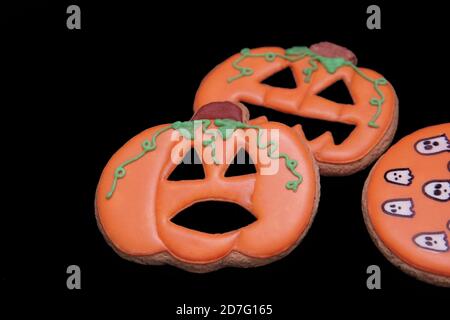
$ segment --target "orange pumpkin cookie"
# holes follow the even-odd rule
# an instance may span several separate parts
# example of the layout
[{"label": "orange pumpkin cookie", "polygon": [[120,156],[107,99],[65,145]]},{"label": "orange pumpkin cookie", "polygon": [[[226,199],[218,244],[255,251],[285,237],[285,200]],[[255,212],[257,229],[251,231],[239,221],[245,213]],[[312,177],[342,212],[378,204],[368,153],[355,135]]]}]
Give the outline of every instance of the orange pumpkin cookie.
[{"label": "orange pumpkin cookie", "polygon": [[[382,153],[392,141],[397,125],[397,99],[394,89],[388,81],[375,71],[356,66],[356,57],[351,51],[331,43],[323,42],[309,47],[294,47],[286,50],[278,47],[266,47],[254,49],[244,49],[215,67],[201,82],[194,103],[194,110],[207,103],[214,101],[228,101],[248,103],[294,115],[356,126],[349,136],[340,144],[335,144],[331,133],[327,132],[309,142],[319,166],[321,175],[349,175],[366,167]],[[351,94],[354,104],[342,104],[320,97],[320,92],[342,79]],[[291,68],[297,87],[293,88],[274,87],[263,83],[264,80],[286,68]]]},{"label": "orange pumpkin cookie", "polygon": [[[282,124],[268,121],[263,117],[248,121],[248,112],[244,106],[226,102],[210,103],[200,109],[190,121],[162,125],[147,129],[133,138],[114,154],[101,175],[96,194],[96,215],[99,226],[107,241],[119,255],[127,259],[144,264],[169,264],[194,272],[206,272],[228,266],[247,267],[267,264],[288,254],[300,241],[306,233],[313,219],[319,201],[319,178],[315,161],[299,129],[295,130]],[[255,216],[256,221],[242,228],[221,234],[209,234],[179,226],[171,221],[179,212],[195,203],[209,200],[230,202],[240,205]],[[205,174],[205,179],[173,181],[167,180],[170,174],[192,147],[200,157]],[[242,147],[246,150],[255,164],[257,173],[230,177],[224,175],[230,162]]]},{"label": "orange pumpkin cookie", "polygon": [[376,244],[388,259],[407,273],[427,282],[450,287],[450,246],[449,242],[450,226],[450,123],[446,123],[421,129],[405,137],[393,146],[380,158],[371,171],[364,187],[362,205],[365,221],[370,233]]}]

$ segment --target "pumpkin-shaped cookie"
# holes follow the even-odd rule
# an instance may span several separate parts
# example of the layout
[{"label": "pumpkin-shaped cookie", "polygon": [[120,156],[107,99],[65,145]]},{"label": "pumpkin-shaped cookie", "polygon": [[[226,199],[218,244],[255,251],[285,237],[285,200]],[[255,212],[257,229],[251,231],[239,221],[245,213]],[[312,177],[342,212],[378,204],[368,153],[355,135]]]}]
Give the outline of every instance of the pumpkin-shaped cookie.
[{"label": "pumpkin-shaped cookie", "polygon": [[[108,242],[119,254],[127,259],[146,264],[170,264],[195,272],[205,272],[228,266],[248,267],[265,264],[284,256],[294,248],[306,233],[316,211],[319,195],[318,172],[314,159],[303,137],[298,131],[279,123],[269,122],[264,117],[248,121],[248,113],[243,106],[224,102],[209,104],[200,109],[190,121],[161,125],[148,129],[134,137],[115,153],[104,169],[99,182],[96,195],[96,214],[99,226]],[[174,223],[170,220],[185,208],[195,203],[210,200],[231,202],[242,206],[255,216],[256,221],[242,228],[221,234],[211,234],[189,229]],[[194,180],[169,181],[168,177],[191,147],[200,157],[206,178]],[[240,148],[244,148],[253,160],[257,173],[225,178],[224,173]]]},{"label": "pumpkin-shaped cookie", "polygon": [[425,281],[439,285],[450,286],[450,140],[450,123],[425,128],[406,136],[388,150],[378,161],[373,168],[366,182],[363,193],[363,208],[365,220],[371,235],[377,245],[390,261],[397,265],[405,272]]},{"label": "pumpkin-shaped cookie", "polygon": [[[348,137],[340,144],[336,144],[331,133],[327,132],[309,142],[319,166],[321,175],[347,175],[363,169],[380,155],[391,142],[397,126],[397,98],[392,85],[378,73],[369,69],[357,67],[355,54],[344,48],[330,43],[320,43],[309,47],[294,47],[286,50],[278,47],[266,47],[254,49],[244,49],[239,53],[232,56],[214,68],[202,81],[197,92],[194,104],[194,110],[209,102],[224,100],[247,103],[299,116],[356,126]],[[344,82],[354,102],[354,105],[338,103],[318,96],[322,91],[340,80]],[[297,84],[296,88],[275,87],[262,82],[285,68],[290,68]]]}]

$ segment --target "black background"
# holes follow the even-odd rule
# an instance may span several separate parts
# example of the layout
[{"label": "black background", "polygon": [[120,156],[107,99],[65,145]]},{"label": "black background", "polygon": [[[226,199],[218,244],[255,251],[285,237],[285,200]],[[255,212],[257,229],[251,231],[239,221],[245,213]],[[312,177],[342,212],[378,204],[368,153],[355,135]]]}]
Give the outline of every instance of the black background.
[{"label": "black background", "polygon": [[[360,205],[362,187],[370,168],[351,176],[339,178],[321,177],[321,201],[315,221],[302,243],[286,258],[266,266],[252,269],[225,269],[207,274],[193,274],[168,266],[156,267],[134,264],[118,257],[106,243],[97,228],[94,216],[94,197],[96,185],[103,167],[113,153],[138,132],[155,125],[191,118],[195,91],[204,75],[217,64],[244,47],[309,45],[318,41],[327,40],[346,46],[357,54],[360,66],[368,67],[384,75],[395,86],[400,102],[400,121],[394,141],[422,127],[450,121],[448,101],[448,83],[443,76],[449,68],[446,56],[446,11],[436,5],[418,6],[411,4],[397,7],[381,2],[382,30],[367,30],[366,25],[368,3],[357,4],[313,2],[213,2],[209,4],[167,3],[160,7],[150,2],[145,4],[75,1],[2,5],[1,22],[4,89],[2,132],[8,152],[3,160],[9,165],[18,163],[20,170],[4,168],[13,192],[5,194],[15,210],[4,212],[12,222],[3,226],[7,254],[12,258],[3,261],[2,288],[10,292],[31,293],[34,298],[49,297],[70,302],[104,297],[142,299],[149,317],[159,313],[161,319],[174,318],[176,307],[184,303],[197,305],[242,304],[272,304],[276,318],[283,314],[292,316],[311,308],[311,302],[323,302],[325,306],[341,300],[351,305],[357,302],[406,301],[415,298],[432,302],[448,301],[450,291],[420,282],[406,275],[388,262],[374,246],[364,225]],[[69,291],[66,287],[66,267],[72,264],[80,265],[82,272],[82,290]],[[82,30],[66,29],[66,9],[69,4],[79,4],[82,12]],[[366,289],[366,267],[373,264],[380,265],[382,273],[382,290]],[[321,124],[309,129],[312,137],[323,131]],[[292,117],[276,118],[292,124]]]}]

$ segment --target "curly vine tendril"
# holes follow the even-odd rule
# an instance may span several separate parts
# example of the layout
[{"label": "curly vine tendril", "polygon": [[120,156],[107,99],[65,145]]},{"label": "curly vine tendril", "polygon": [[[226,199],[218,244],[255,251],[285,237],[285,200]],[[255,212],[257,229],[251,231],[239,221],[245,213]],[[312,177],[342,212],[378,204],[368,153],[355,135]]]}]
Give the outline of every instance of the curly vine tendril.
[{"label": "curly vine tendril", "polygon": [[289,181],[285,184],[285,189],[296,191],[300,183],[302,183],[303,179],[302,175],[296,171],[296,167],[298,166],[298,162],[295,160],[290,158],[288,154],[284,153],[280,153],[276,156],[272,155],[278,150],[278,144],[274,141],[270,141],[265,144],[261,143],[261,138],[262,134],[260,126],[249,126],[251,125],[245,127],[258,130],[257,141],[257,147],[260,149],[267,149],[267,154],[270,158],[275,159],[283,158],[285,160],[285,164],[287,168],[293,175],[297,177],[297,180]]},{"label": "curly vine tendril", "polygon": [[210,120],[180,121],[175,122],[156,131],[150,140],[146,139],[141,144],[142,151],[135,156],[123,162],[115,169],[113,181],[110,190],[106,195],[106,199],[110,199],[113,195],[117,187],[118,180],[124,178],[126,174],[126,166],[140,159],[146,154],[156,149],[156,138],[168,130],[177,130],[180,134],[188,139],[193,140],[195,136],[195,131],[201,124],[203,133],[207,134],[211,134],[211,138],[203,141],[203,146],[211,146],[211,153],[214,163],[219,164],[216,155],[216,149],[215,142],[220,134],[223,140],[227,139],[238,129],[258,129],[257,144],[258,149],[268,149],[267,153],[272,159],[283,158],[288,169],[297,179],[286,183],[285,187],[289,190],[296,191],[298,187],[302,182],[303,178],[296,170],[298,162],[292,159],[285,153],[281,153],[276,156],[272,155],[278,148],[277,143],[273,141],[263,144],[261,141],[261,128],[257,126],[248,125],[244,123],[230,119],[216,119],[213,123],[217,126],[217,130],[207,130],[211,122]]},{"label": "curly vine tendril", "polygon": [[167,126],[158,130],[152,137],[150,141],[146,139],[141,143],[142,150],[139,154],[132,158],[125,161],[117,167],[114,173],[114,177],[112,185],[110,191],[107,193],[106,198],[109,199],[111,198],[117,186],[117,181],[125,176],[126,172],[125,167],[130,164],[140,159],[147,153],[156,149],[156,139],[158,136],[172,128],[171,126]]},{"label": "curly vine tendril", "polygon": [[373,79],[364,74],[360,69],[351,62],[339,57],[332,58],[321,56],[311,51],[309,48],[303,46],[301,47],[293,47],[285,50],[285,54],[281,54],[273,52],[259,53],[257,54],[253,53],[247,48],[241,50],[240,55],[232,64],[233,68],[240,72],[238,74],[227,79],[227,82],[230,83],[243,77],[253,75],[254,71],[252,68],[242,66],[239,64],[248,58],[263,58],[268,62],[273,62],[276,58],[280,58],[290,62],[294,62],[302,59],[307,56],[310,57],[309,61],[310,67],[305,68],[303,71],[305,83],[310,83],[312,75],[318,68],[317,62],[322,64],[328,73],[333,74],[342,66],[349,66],[361,77],[372,84],[379,98],[374,97],[369,100],[370,105],[374,106],[377,108],[376,112],[368,123],[368,126],[375,128],[379,127],[376,122],[382,112],[382,106],[385,100],[385,97],[378,85],[387,85],[387,80],[383,78]]}]

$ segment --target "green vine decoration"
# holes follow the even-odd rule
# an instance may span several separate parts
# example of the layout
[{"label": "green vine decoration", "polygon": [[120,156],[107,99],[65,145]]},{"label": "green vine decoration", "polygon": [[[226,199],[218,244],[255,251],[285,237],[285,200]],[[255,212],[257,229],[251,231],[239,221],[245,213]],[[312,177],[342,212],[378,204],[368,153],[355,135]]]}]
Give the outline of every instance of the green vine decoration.
[{"label": "green vine decoration", "polygon": [[110,199],[116,189],[118,180],[123,178],[126,174],[126,170],[125,167],[134,162],[140,159],[147,153],[156,149],[156,140],[158,136],[172,128],[171,126],[167,126],[160,129],[152,136],[151,140],[144,140],[141,145],[142,150],[139,154],[132,158],[127,160],[118,166],[114,172],[114,177],[112,185],[110,191],[106,194],[106,199]]},{"label": "green vine decoration", "polygon": [[261,128],[257,126],[248,125],[244,123],[230,119],[215,119],[214,123],[218,130],[207,129],[212,124],[210,120],[179,121],[175,122],[156,131],[153,135],[150,140],[146,139],[141,144],[142,149],[140,153],[122,163],[115,169],[113,181],[110,190],[106,195],[106,199],[110,199],[113,195],[117,187],[118,180],[124,178],[126,174],[126,167],[132,163],[139,160],[146,154],[156,149],[156,138],[168,130],[176,130],[185,138],[191,140],[195,139],[195,132],[201,125],[203,134],[211,134],[211,138],[203,141],[203,146],[211,146],[211,153],[214,163],[219,164],[215,154],[216,147],[215,142],[220,134],[222,140],[227,140],[238,129],[258,129],[257,144],[258,149],[268,149],[267,153],[270,158],[274,159],[283,158],[287,169],[298,179],[289,181],[285,185],[286,189],[291,190],[295,192],[303,180],[302,175],[295,170],[299,163],[296,160],[292,159],[285,153],[281,153],[276,156],[272,155],[278,148],[277,142],[271,141],[265,144],[261,143]]},{"label": "green vine decoration", "polygon": [[285,54],[281,54],[273,52],[259,53],[257,54],[253,53],[247,48],[241,50],[239,58],[232,62],[233,68],[240,72],[238,74],[227,79],[227,82],[230,83],[243,77],[253,75],[254,71],[252,68],[240,65],[241,62],[248,58],[263,58],[268,62],[273,62],[276,58],[280,58],[290,62],[294,62],[309,56],[310,67],[303,69],[303,74],[305,75],[304,82],[309,83],[313,74],[318,68],[318,62],[322,65],[328,73],[333,74],[340,68],[344,66],[349,66],[361,77],[372,84],[375,91],[378,97],[374,97],[369,100],[369,104],[376,107],[376,111],[367,125],[374,128],[380,127],[376,123],[376,122],[382,112],[382,106],[385,100],[385,96],[379,87],[381,85],[385,85],[389,82],[384,78],[372,79],[365,74],[356,66],[351,62],[339,57],[332,58],[321,56],[313,52],[308,48],[304,46],[297,46],[285,50]]},{"label": "green vine decoration", "polygon": [[215,142],[217,139],[217,131],[213,130],[207,130],[206,129],[205,134],[210,134],[211,136],[212,137],[208,140],[204,140],[202,145],[206,147],[209,146],[211,147],[211,154],[214,164],[218,164],[219,163],[216,157],[216,147]]},{"label": "green vine decoration", "polygon": [[[303,181],[303,177],[295,170],[299,163],[295,160],[290,158],[288,154],[284,153],[279,153],[277,157],[272,154],[278,149],[278,144],[274,141],[270,141],[265,144],[261,143],[261,135],[262,137],[261,127],[258,126],[248,125],[244,123],[230,119],[217,119],[213,122],[218,128],[218,132],[221,132],[223,139],[227,139],[236,129],[255,129],[258,131],[257,142],[257,147],[260,149],[268,149],[267,153],[270,158],[275,159],[284,158],[287,169],[298,179],[296,180],[289,181],[285,184],[285,188],[289,190],[296,191],[298,187]],[[226,135],[222,132],[228,132],[228,135]]]},{"label": "green vine decoration", "polygon": [[228,78],[226,82],[230,83],[241,78],[241,77],[253,75],[254,71],[251,67],[243,67],[239,64],[243,61],[248,58],[257,58],[262,57],[268,62],[273,62],[276,58],[280,58],[292,62],[302,59],[305,56],[297,55],[295,56],[286,54],[286,55],[279,54],[274,52],[270,52],[258,54],[251,53],[249,48],[245,48],[240,51],[241,56],[232,63],[232,65],[235,69],[239,71],[238,75]]}]

